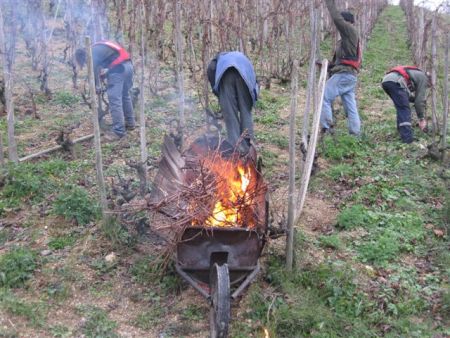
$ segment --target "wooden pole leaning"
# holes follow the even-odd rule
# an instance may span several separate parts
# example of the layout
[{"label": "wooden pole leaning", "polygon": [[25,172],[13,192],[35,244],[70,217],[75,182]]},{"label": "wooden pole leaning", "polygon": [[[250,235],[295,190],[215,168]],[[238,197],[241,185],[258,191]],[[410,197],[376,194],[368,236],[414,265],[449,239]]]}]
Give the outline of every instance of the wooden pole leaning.
[{"label": "wooden pole leaning", "polygon": [[96,159],[96,165],[97,181],[100,198],[102,213],[103,217],[105,217],[108,209],[107,204],[105,183],[103,173],[102,155],[100,137],[100,129],[98,115],[98,105],[95,84],[93,64],[91,41],[90,37],[86,35],[85,40],[85,46],[87,54],[87,60],[90,96],[92,101],[91,107],[94,132],[94,143]]},{"label": "wooden pole leaning", "polygon": [[320,118],[325,88],[327,74],[328,60],[324,58],[321,64],[322,66],[318,86],[318,103],[315,109],[310,136],[310,140],[308,144],[306,159],[300,182],[300,190],[298,196],[298,204],[296,209],[296,214],[293,222],[293,226],[298,223],[306,198],[307,191],[311,174],[317,142],[318,141]]}]

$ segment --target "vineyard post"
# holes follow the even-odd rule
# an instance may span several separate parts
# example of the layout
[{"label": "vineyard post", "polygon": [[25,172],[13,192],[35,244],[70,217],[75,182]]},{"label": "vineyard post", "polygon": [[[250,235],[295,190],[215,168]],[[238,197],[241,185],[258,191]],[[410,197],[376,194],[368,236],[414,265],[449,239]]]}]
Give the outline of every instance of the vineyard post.
[{"label": "vineyard post", "polygon": [[311,106],[314,110],[314,98],[313,100],[315,85],[316,57],[317,41],[316,34],[317,36],[317,16],[316,12],[314,8],[314,0],[310,0],[310,5],[310,49],[309,68],[307,84],[307,92],[305,108],[303,118],[302,137],[301,141],[306,149],[308,145],[308,138],[307,140],[309,125],[309,119],[311,108]]},{"label": "vineyard post", "polygon": [[298,82],[299,64],[298,60],[294,60],[291,75],[291,99],[289,125],[289,177],[288,200],[287,236],[286,247],[286,268],[291,272],[293,265],[293,247],[295,232],[294,228],[295,208],[295,165],[296,161],[295,154],[296,154],[295,147],[296,120],[298,89]]},{"label": "vineyard post", "polygon": [[105,184],[103,173],[102,155],[100,139],[100,131],[98,115],[98,105],[96,92],[95,88],[95,84],[93,63],[91,41],[90,37],[86,35],[85,40],[85,45],[87,53],[87,60],[89,84],[90,91],[91,103],[92,118],[94,130],[94,141],[96,160],[96,169],[98,188],[100,196],[101,205],[102,211],[102,215],[105,216],[107,209],[107,204]]},{"label": "vineyard post", "polygon": [[181,0],[175,0],[173,1],[175,12],[174,10],[175,20],[175,38],[176,56],[177,64],[176,68],[177,80],[179,95],[179,120],[181,131],[181,148],[183,144],[185,122],[185,114],[184,110],[185,98],[184,87],[183,64],[183,49],[181,25]]},{"label": "vineyard post", "polygon": [[145,196],[147,188],[146,176],[147,170],[147,164],[146,166],[148,155],[147,151],[146,134],[145,104],[144,99],[145,63],[145,38],[144,17],[145,14],[144,1],[142,1],[142,10],[140,11],[140,15],[141,37],[140,42],[141,62],[140,87],[140,112],[139,116],[140,132],[140,138],[141,160],[142,171],[144,174],[142,178],[144,182],[141,182],[140,190],[141,196]]},{"label": "vineyard post", "polygon": [[15,48],[16,40],[15,32],[16,26],[16,20],[14,8],[11,9],[13,13],[11,19],[12,21],[10,29],[11,29],[10,36],[11,42],[9,48],[5,38],[4,23],[4,15],[3,10],[0,5],[0,47],[2,51],[3,72],[5,89],[4,93],[6,102],[7,120],[8,146],[8,154],[9,160],[15,163],[18,163],[17,145],[15,138],[14,103],[12,89],[13,91],[14,77]]},{"label": "vineyard post", "polygon": [[444,68],[443,91],[443,123],[441,144],[442,154],[442,161],[445,167],[446,163],[446,158],[448,149],[447,142],[448,125],[449,105],[449,101],[448,97],[449,97],[448,87],[449,75],[448,76],[449,68],[449,53],[450,37],[450,33],[447,33],[446,41],[445,45]]},{"label": "vineyard post", "polygon": [[431,57],[431,95],[432,117],[432,144],[436,144],[436,138],[438,131],[439,127],[437,117],[437,77],[436,73],[437,65],[437,12],[433,13],[432,24]]}]

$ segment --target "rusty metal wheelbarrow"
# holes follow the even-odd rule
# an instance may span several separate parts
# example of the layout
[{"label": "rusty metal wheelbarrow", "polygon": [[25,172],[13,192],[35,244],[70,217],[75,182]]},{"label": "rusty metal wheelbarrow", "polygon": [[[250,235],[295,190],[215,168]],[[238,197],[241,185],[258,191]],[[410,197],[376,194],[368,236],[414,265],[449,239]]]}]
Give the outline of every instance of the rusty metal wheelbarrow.
[{"label": "rusty metal wheelbarrow", "polygon": [[258,260],[265,242],[264,236],[256,231],[241,228],[207,227],[187,227],[184,232],[180,241],[177,246],[176,262],[175,266],[177,272],[203,296],[210,302],[210,330],[212,338],[221,337],[227,337],[230,318],[230,301],[236,299],[255,277],[260,268]]}]

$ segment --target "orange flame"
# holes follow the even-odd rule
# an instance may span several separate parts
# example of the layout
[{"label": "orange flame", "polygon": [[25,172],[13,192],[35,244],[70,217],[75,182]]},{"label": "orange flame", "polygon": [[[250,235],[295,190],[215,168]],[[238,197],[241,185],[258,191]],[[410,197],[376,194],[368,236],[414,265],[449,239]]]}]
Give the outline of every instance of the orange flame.
[{"label": "orange flame", "polygon": [[246,227],[250,228],[255,226],[255,221],[252,215],[252,206],[256,184],[256,171],[251,165],[246,165],[240,160],[227,160],[215,155],[215,158],[206,158],[204,164],[214,176],[216,184],[216,190],[214,206],[209,217],[202,223],[207,226],[220,227]]}]

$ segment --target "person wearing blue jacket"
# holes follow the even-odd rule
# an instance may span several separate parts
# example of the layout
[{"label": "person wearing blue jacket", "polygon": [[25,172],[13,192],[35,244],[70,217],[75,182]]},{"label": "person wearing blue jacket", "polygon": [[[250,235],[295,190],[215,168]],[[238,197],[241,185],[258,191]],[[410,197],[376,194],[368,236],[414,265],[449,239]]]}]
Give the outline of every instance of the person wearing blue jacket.
[{"label": "person wearing blue jacket", "polygon": [[[227,139],[232,146],[236,146],[241,153],[245,153],[249,151],[250,141],[254,138],[253,120],[251,111],[258,98],[259,90],[256,79],[256,75],[252,63],[243,53],[236,51],[218,53],[209,64],[207,70],[207,75],[214,94],[218,97],[220,106],[227,130]],[[243,135],[243,142],[238,143],[239,139]]]}]

